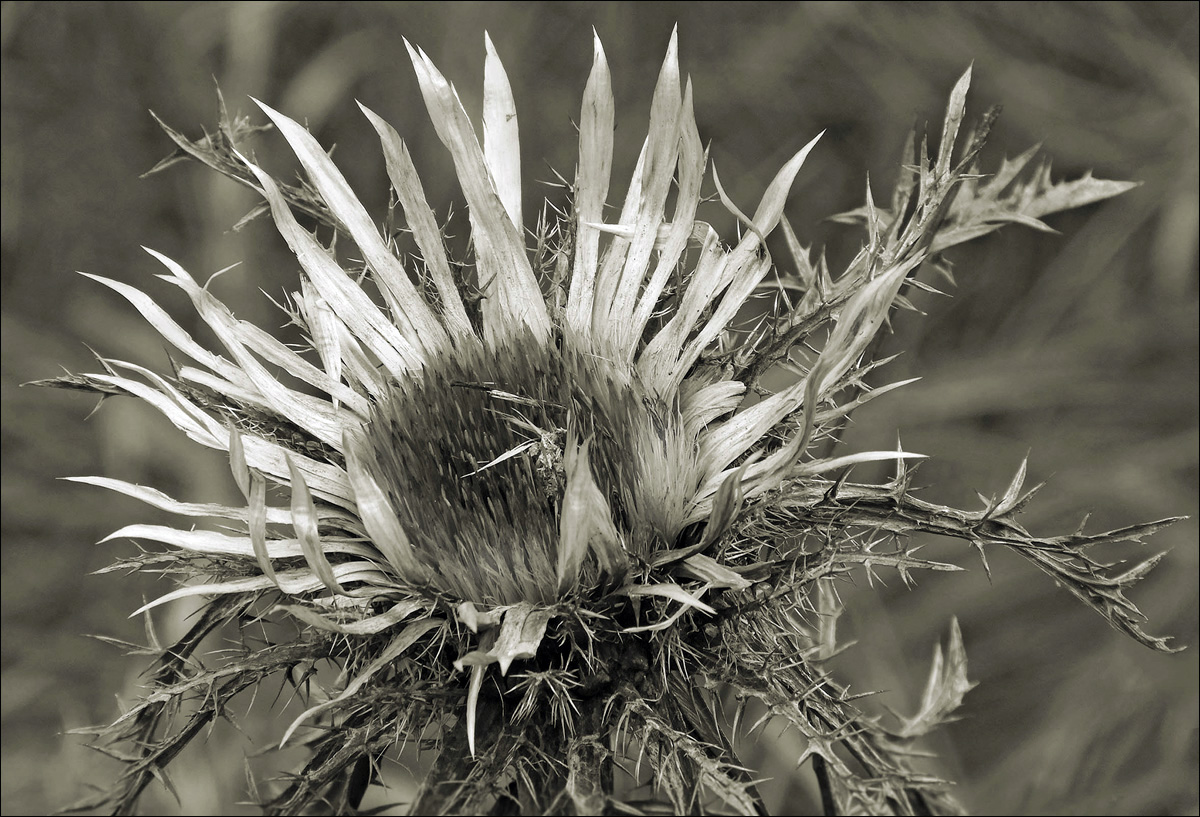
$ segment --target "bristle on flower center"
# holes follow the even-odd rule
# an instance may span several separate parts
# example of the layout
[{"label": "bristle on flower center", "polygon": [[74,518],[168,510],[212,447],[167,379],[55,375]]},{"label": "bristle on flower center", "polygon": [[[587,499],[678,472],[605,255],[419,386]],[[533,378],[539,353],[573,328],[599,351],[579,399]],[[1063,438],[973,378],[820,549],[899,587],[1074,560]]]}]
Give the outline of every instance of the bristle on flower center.
[{"label": "bristle on flower center", "polygon": [[[375,478],[386,491],[416,555],[431,571],[431,583],[452,597],[484,604],[551,603],[560,595],[559,558],[564,498],[569,490],[567,449],[588,440],[590,474],[607,502],[612,524],[620,531],[630,530],[629,506],[638,478],[630,430],[636,427],[635,416],[645,411],[635,383],[594,358],[566,353],[552,345],[528,338],[509,347],[429,362],[419,379],[392,382],[390,394],[374,408],[367,435]],[[611,582],[600,565],[592,563],[570,590],[587,593]]]}]

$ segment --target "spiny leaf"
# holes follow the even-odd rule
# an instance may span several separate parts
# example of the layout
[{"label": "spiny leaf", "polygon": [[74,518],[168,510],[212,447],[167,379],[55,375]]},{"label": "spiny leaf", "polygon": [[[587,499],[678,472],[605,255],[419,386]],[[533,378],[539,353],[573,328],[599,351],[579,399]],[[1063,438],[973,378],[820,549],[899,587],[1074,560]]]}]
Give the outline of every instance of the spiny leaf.
[{"label": "spiny leaf", "polygon": [[[899,494],[889,486],[850,484],[841,487],[835,497],[829,497],[817,486],[796,482],[766,515],[772,524],[811,525],[822,530],[875,530],[901,536],[921,532],[959,538],[977,547],[1005,546],[1023,555],[1067,590],[1106,618],[1114,628],[1159,651],[1174,652],[1167,638],[1150,636],[1141,628],[1146,616],[1124,595],[1154,564],[1143,564],[1126,575],[1114,574],[1113,565],[1101,563],[1088,556],[1088,550],[1098,544],[1137,541],[1178,521],[1174,518],[1122,528],[1102,534],[1035,537],[1009,518],[990,518],[987,512],[968,512],[919,500],[907,493]],[[879,555],[850,553],[839,554],[839,558],[867,564]],[[904,556],[896,566],[912,557]]]},{"label": "spiny leaf", "polygon": [[944,655],[940,645],[935,645],[933,662],[918,711],[912,718],[902,718],[901,728],[893,734],[902,739],[910,739],[926,734],[939,725],[951,721],[954,712],[961,706],[965,694],[978,685],[967,678],[967,662],[960,629],[956,618],[952,618],[948,643]]},{"label": "spiny leaf", "polygon": [[968,68],[956,83],[951,93],[944,121],[934,173],[941,179],[948,178],[951,170],[952,155],[959,129],[964,117],[967,93],[971,82],[972,66]]}]

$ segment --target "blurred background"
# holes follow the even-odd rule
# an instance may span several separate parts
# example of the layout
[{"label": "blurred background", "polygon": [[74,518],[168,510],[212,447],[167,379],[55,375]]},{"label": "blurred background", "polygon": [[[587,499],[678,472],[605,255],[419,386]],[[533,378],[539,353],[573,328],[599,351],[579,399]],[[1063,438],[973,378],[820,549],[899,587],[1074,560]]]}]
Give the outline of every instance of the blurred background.
[{"label": "blurred background", "polygon": [[[907,129],[939,121],[952,82],[973,61],[970,113],[1005,107],[985,155],[985,170],[1037,142],[1054,161],[1057,178],[1095,174],[1145,183],[1119,199],[1048,219],[1060,236],[1014,227],[951,252],[959,286],[895,320],[889,378],[924,377],[861,411],[847,439],[854,449],[903,445],[932,457],[918,474],[925,498],[970,508],[1003,489],[1028,451],[1031,483],[1050,482],[1025,515],[1029,529],[1049,535],[1073,531],[1087,512],[1094,531],[1170,516],[1192,516],[1150,540],[1145,553],[1170,552],[1135,594],[1155,634],[1174,635],[1183,655],[1157,655],[1116,633],[1021,559],[993,553],[991,582],[965,544],[931,540],[923,553],[972,570],[849,590],[843,636],[859,640],[835,668],[855,691],[881,690],[870,705],[914,712],[933,645],[959,616],[974,681],[960,720],[929,743],[969,809],[982,814],[1197,814],[1197,402],[1198,62],[1197,3],[730,3],[4,2],[2,16],[2,376],[3,470],[2,811],[7,814],[52,812],[112,778],[113,765],[63,732],[112,719],[135,694],[143,660],[86,636],[143,640],[143,623],[126,615],[164,584],[91,572],[132,551],[129,541],[93,545],[124,523],[162,521],[151,508],[56,477],[97,473],[146,484],[195,502],[233,499],[228,467],[133,401],[110,401],[94,414],[92,396],[18,386],[68,370],[95,371],[90,352],[165,367],[164,343],[121,298],[75,273],[82,270],[144,287],[195,332],[181,294],[151,279],[158,266],[139,245],[165,252],[201,278],[240,260],[213,288],[242,317],[275,328],[284,321],[270,301],[294,285],[296,264],[265,220],[230,229],[256,202],[250,193],[199,166],[138,178],[172,149],[148,110],[194,138],[216,123],[215,79],[232,109],[253,114],[249,93],[310,125],[376,214],[387,206],[387,188],[378,142],[353,102],[359,99],[393,123],[408,142],[437,212],[462,199],[425,113],[401,38],[421,46],[458,88],[469,111],[478,112],[486,29],[510,72],[522,129],[526,224],[557,173],[573,176],[578,111],[596,27],[612,65],[618,133],[612,201],[619,200],[644,135],[653,83],[673,25],[679,25],[681,66],[694,82],[697,120],[729,194],[750,209],[780,165],[819,130],[827,132],[798,178],[787,212],[802,240],[825,248],[835,270],[859,248],[860,234],[823,219],[861,204],[868,173],[877,199],[887,199]],[[231,729],[218,729],[175,769],[181,806],[160,790],[146,796],[150,813],[247,814],[243,756],[256,750]],[[802,805],[802,785],[789,782],[797,749],[785,736],[751,748],[748,763],[779,779],[769,798],[779,812]],[[279,174],[292,175],[291,152],[270,133],[253,143],[259,158]],[[167,634],[180,626],[177,616],[155,621]]]}]

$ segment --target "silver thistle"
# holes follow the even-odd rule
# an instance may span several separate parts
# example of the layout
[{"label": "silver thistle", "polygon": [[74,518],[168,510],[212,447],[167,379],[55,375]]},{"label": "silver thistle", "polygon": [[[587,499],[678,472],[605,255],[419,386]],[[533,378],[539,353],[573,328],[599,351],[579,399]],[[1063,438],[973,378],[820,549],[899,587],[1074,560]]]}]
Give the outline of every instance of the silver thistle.
[{"label": "silver thistle", "polygon": [[[226,349],[220,355],[200,345],[141,289],[96,277],[128,300],[188,361],[166,374],[108,359],[102,372],[44,382],[146,400],[199,444],[226,452],[246,504],[232,507],[181,502],[151,488],[102,477],[77,478],[190,518],[218,520],[223,529],[130,525],[112,535],[167,545],[121,564],[181,573],[188,581],[137,612],[193,595],[209,601],[187,636],[161,651],[147,698],[99,734],[101,746],[122,749],[128,767],[111,792],[78,805],[130,811],[144,788],[238,691],[327,659],[342,675],[278,736],[312,746],[311,762],[263,804],[272,813],[354,809],[381,756],[408,741],[438,753],[413,812],[631,813],[765,810],[753,779],[734,753],[734,737],[775,720],[801,732],[827,808],[840,813],[953,813],[959,809],[940,780],[918,772],[908,759],[915,740],[951,716],[971,687],[958,625],[936,657],[919,713],[889,725],[865,716],[820,663],[833,652],[838,581],[854,571],[958,569],[914,555],[904,537],[922,531],[959,537],[985,553],[995,546],[1016,549],[1123,632],[1158,650],[1170,647],[1141,630],[1142,615],[1123,594],[1157,559],[1124,569],[1092,559],[1090,545],[1142,538],[1170,520],[1097,535],[1032,536],[1015,519],[1025,502],[1024,466],[1001,496],[973,513],[927,503],[910,495],[910,451],[842,451],[836,437],[852,409],[902,384],[867,386],[880,334],[909,287],[930,288],[944,250],[1013,222],[1045,230],[1042,215],[1112,197],[1132,185],[1089,177],[1059,184],[1027,153],[982,176],[975,165],[992,116],[960,141],[970,70],[954,86],[935,156],[910,139],[892,198],[840,216],[866,227],[864,248],[839,276],[809,257],[782,215],[791,185],[819,139],[810,140],[775,176],[751,216],[740,211],[711,174],[718,196],[743,227],[731,245],[697,217],[708,163],[672,38],[655,90],[648,135],[620,211],[608,211],[615,103],[599,39],[579,121],[580,146],[569,215],[541,221],[532,253],[523,224],[518,128],[509,81],[488,40],[481,141],[452,87],[420,50],[408,46],[434,127],[451,155],[469,208],[473,260],[465,275],[450,257],[403,140],[386,121],[362,108],[381,141],[390,183],[422,258],[406,265],[316,139],[294,120],[259,103],[304,166],[306,183],[284,186],[246,157],[242,143],[254,126],[222,114],[221,130],[196,142],[166,128],[184,154],[256,188],[303,270],[287,311],[311,344],[299,352],[235,316],[177,263],[152,251]],[[204,636],[255,616],[292,624],[293,638],[266,645],[247,640],[208,669],[190,660]],[[882,485],[850,482],[852,465],[894,461],[895,477]],[[780,228],[798,273],[776,270],[765,238]],[[769,393],[759,380],[779,368],[795,373],[794,385]],[[746,308],[766,294],[777,307],[743,330]],[[743,706],[754,698],[768,707],[758,724],[741,723]]]}]

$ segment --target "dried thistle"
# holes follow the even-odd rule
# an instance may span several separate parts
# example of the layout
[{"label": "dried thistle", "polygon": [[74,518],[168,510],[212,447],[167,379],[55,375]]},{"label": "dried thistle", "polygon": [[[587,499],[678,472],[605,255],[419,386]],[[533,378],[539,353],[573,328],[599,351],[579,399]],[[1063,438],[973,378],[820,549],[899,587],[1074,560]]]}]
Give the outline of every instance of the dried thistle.
[{"label": "dried thistle", "polygon": [[[906,538],[921,531],[960,538],[985,554],[997,545],[1018,551],[1126,634],[1157,650],[1170,650],[1124,593],[1157,563],[1157,556],[1129,568],[1096,560],[1088,549],[1099,543],[1138,541],[1171,519],[1096,535],[1032,536],[1016,519],[1028,499],[1024,464],[1004,493],[975,512],[938,506],[912,496],[910,451],[842,451],[837,436],[853,409],[904,383],[867,386],[884,325],[911,288],[931,288],[944,250],[1013,222],[1045,230],[1041,216],[1115,196],[1133,185],[1090,178],[1057,183],[1025,153],[986,176],[976,166],[993,114],[960,141],[970,70],[954,86],[935,156],[911,137],[891,199],[838,217],[866,228],[862,252],[836,277],[800,245],[782,213],[790,189],[819,136],[782,167],[751,216],[741,212],[711,175],[718,196],[744,229],[731,245],[697,217],[708,163],[672,39],[656,86],[647,137],[620,213],[605,211],[612,168],[614,104],[608,67],[598,39],[579,121],[580,149],[569,214],[540,220],[532,253],[523,226],[516,108],[500,59],[487,40],[482,145],[453,88],[418,48],[408,47],[435,130],[452,155],[469,211],[474,259],[465,275],[451,259],[404,142],[390,125],[363,107],[380,139],[394,193],[423,258],[406,266],[317,140],[292,119],[259,103],[305,167],[305,182],[281,185],[246,156],[244,140],[256,127],[222,113],[219,131],[195,142],[163,125],[180,150],[159,167],[190,156],[256,189],[304,271],[286,309],[310,344],[299,352],[235,316],[176,262],[152,251],[228,353],[206,350],[142,290],[105,278],[190,362],[163,373],[108,359],[99,372],[41,382],[148,401],[199,444],[227,452],[244,506],[184,503],[150,488],[103,477],[76,478],[190,518],[221,519],[222,530],[129,525],[110,536],[165,544],[121,565],[180,574],[183,584],[137,612],[188,596],[208,600],[187,636],[158,653],[145,700],[97,734],[97,746],[127,762],[112,789],[76,807],[132,811],[141,792],[240,692],[278,676],[306,690],[318,661],[340,668],[336,685],[312,692],[306,712],[278,729],[280,741],[309,744],[310,762],[261,800],[268,813],[352,812],[383,755],[410,742],[437,755],[412,808],[413,813],[765,813],[754,778],[734,753],[735,737],[781,722],[803,734],[827,813],[918,814],[959,812],[945,784],[912,764],[914,742],[953,714],[971,687],[957,623],[936,656],[918,713],[888,723],[866,716],[822,664],[836,649],[837,582],[856,572],[959,569],[915,555]],[[880,485],[848,481],[855,463],[894,461],[895,477]],[[780,227],[799,273],[785,276],[774,267],[765,238]],[[200,642],[213,632],[242,633],[240,646],[201,663]],[[291,622],[291,637],[264,644],[247,635],[248,621]],[[738,322],[753,298],[773,295],[776,308],[746,332]],[[779,367],[795,373],[795,384],[771,394],[759,381]],[[767,707],[754,725],[741,719],[748,700]]]}]

